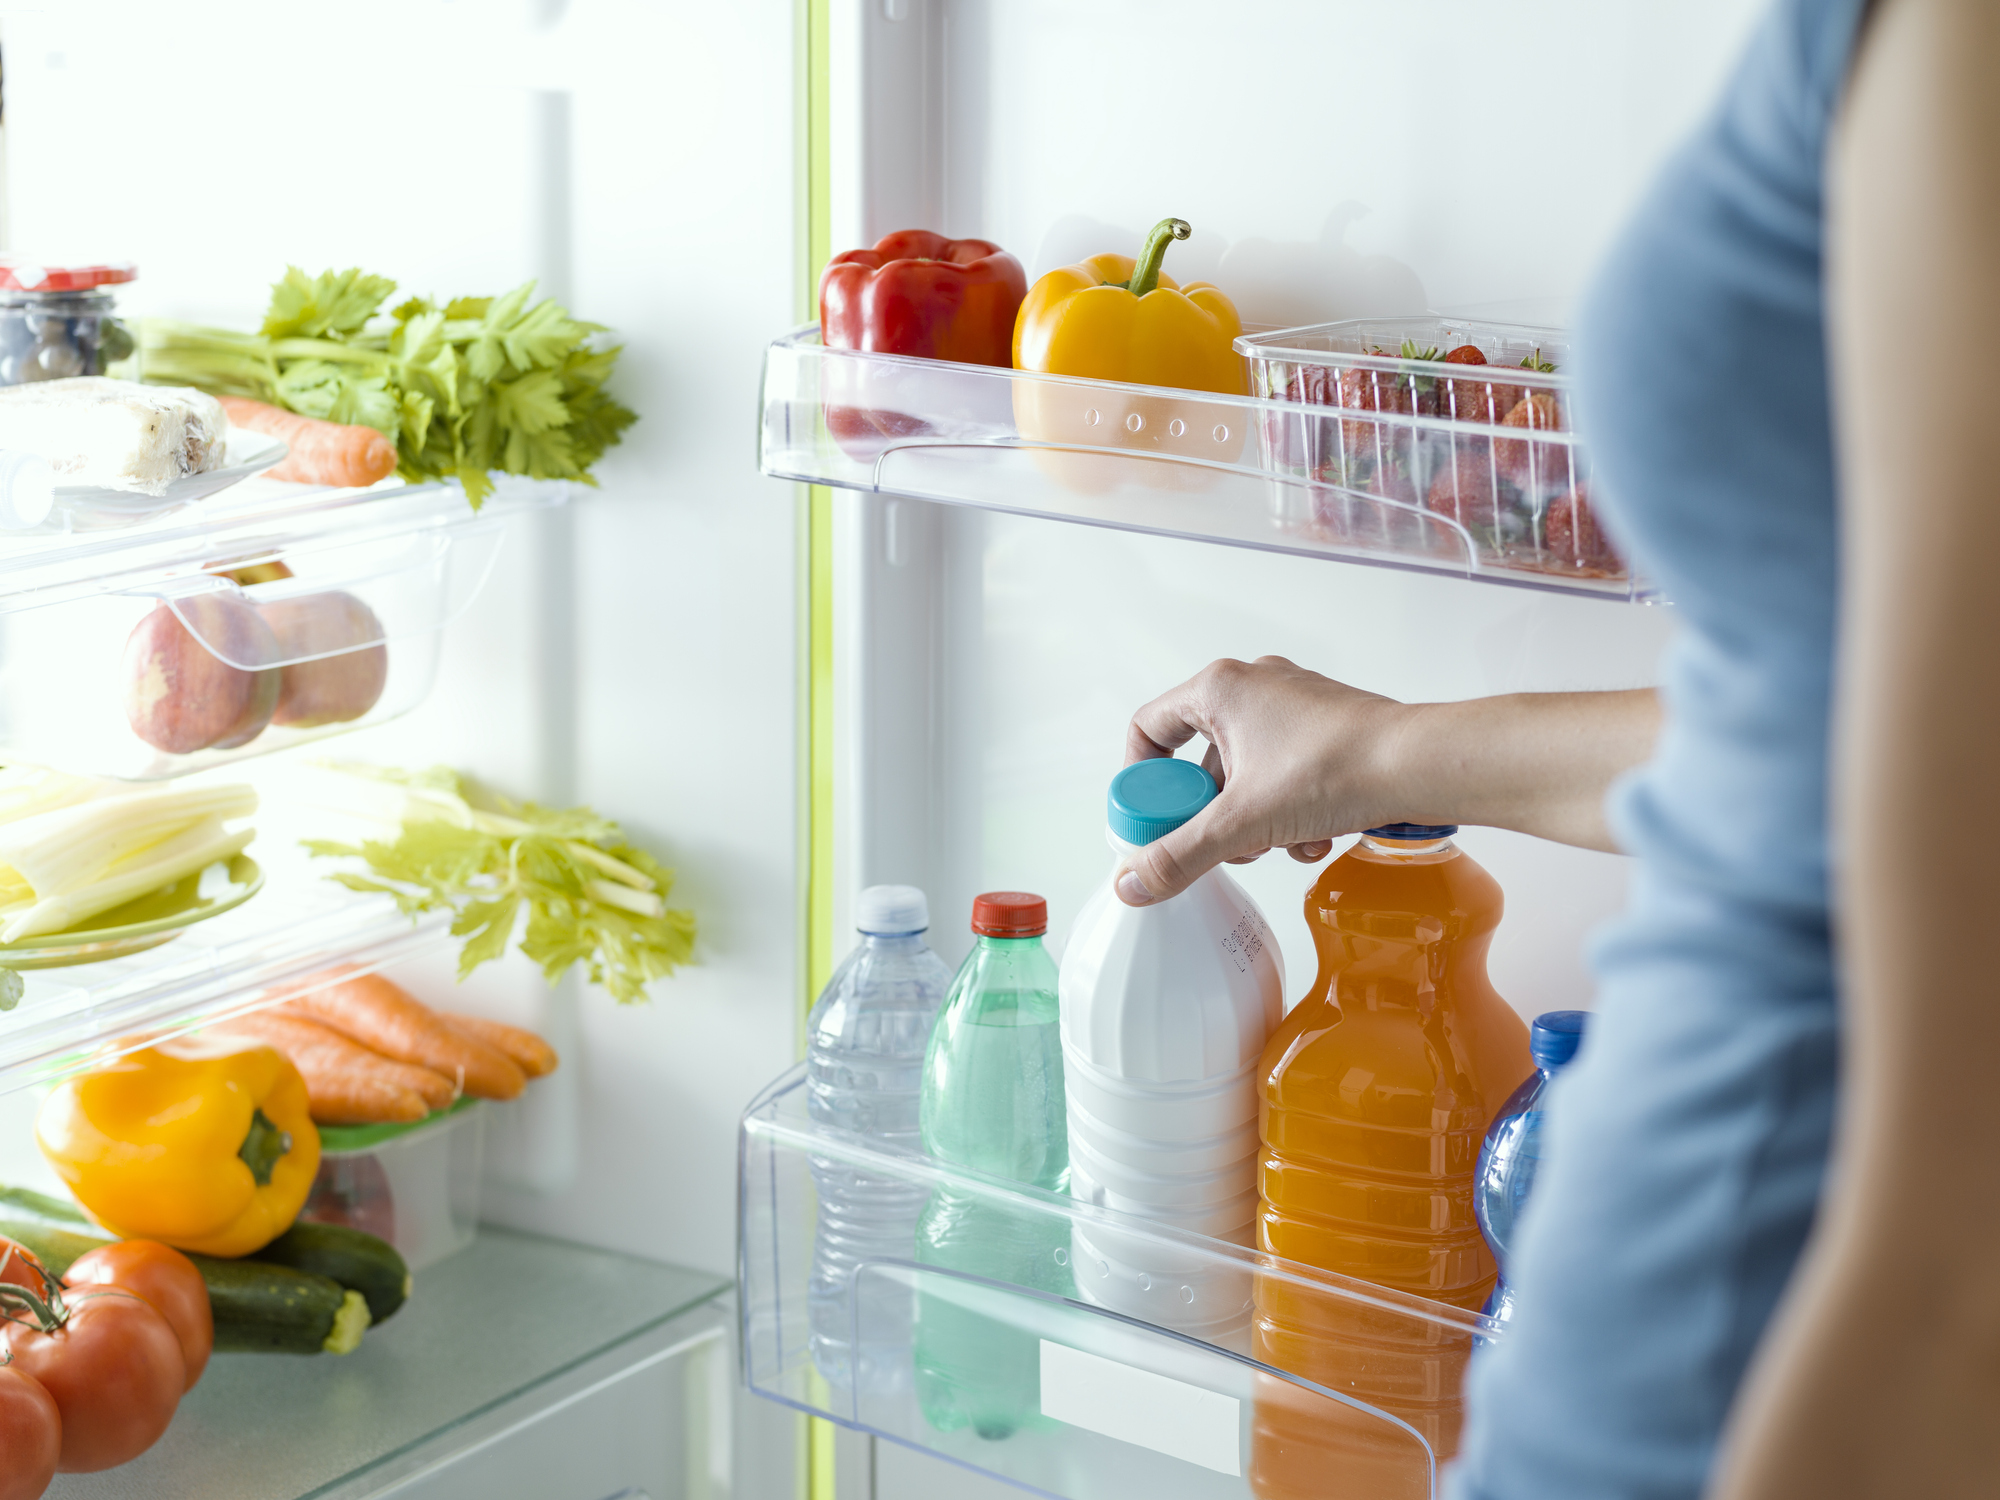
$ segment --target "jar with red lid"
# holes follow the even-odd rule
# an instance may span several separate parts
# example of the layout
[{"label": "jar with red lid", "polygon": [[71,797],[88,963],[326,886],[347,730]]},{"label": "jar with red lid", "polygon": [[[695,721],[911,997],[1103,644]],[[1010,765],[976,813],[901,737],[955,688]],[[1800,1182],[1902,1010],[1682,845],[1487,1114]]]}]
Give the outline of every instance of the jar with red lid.
[{"label": "jar with red lid", "polygon": [[52,265],[0,255],[0,385],[17,385],[37,381],[104,374],[107,366],[129,357],[134,350],[131,336],[115,315],[111,286],[132,280],[137,272],[131,264]]}]

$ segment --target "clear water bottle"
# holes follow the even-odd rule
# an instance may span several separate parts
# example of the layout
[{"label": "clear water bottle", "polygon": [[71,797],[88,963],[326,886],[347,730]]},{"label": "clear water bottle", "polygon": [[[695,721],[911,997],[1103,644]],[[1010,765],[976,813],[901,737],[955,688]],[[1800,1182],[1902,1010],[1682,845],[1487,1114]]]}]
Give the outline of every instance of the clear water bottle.
[{"label": "clear water bottle", "polygon": [[[920,1147],[919,1098],[923,1062],[932,1027],[950,982],[950,970],[922,939],[929,922],[925,894],[915,887],[884,885],[863,890],[856,906],[861,940],[827,984],[808,1017],[808,1107],[812,1120],[917,1151]],[[908,1386],[913,1309],[907,1291],[882,1278],[862,1278],[862,1306],[854,1303],[857,1266],[883,1257],[906,1262],[927,1191],[902,1180],[880,1178],[822,1158],[811,1159],[820,1206],[808,1298],[811,1352],[815,1365],[829,1384],[877,1390]]]},{"label": "clear water bottle", "polygon": [[1513,1312],[1513,1297],[1507,1278],[1509,1255],[1515,1245],[1518,1219],[1531,1192],[1541,1157],[1546,1091],[1554,1075],[1576,1055],[1589,1013],[1581,1011],[1554,1011],[1537,1016],[1531,1028],[1530,1047],[1537,1070],[1505,1101],[1485,1135],[1478,1163],[1474,1206],[1478,1224],[1495,1258],[1500,1274],[1482,1312],[1504,1322]]},{"label": "clear water bottle", "polygon": [[[925,1058],[921,1113],[923,1148],[944,1162],[1058,1193],[1067,1191],[1068,1151],[1056,966],[1041,942],[1047,926],[1046,901],[1025,893],[999,891],[975,899],[972,926],[977,943],[955,977]],[[1039,1415],[1039,1338],[981,1310],[981,1288],[940,1279],[919,1298],[915,1363],[918,1401],[928,1422],[942,1432],[970,1428],[989,1440],[1004,1438]],[[923,1211],[916,1237],[916,1257],[922,1264],[1066,1296],[1071,1295],[1068,1224],[1053,1214],[1030,1215],[973,1193],[940,1186]]]}]

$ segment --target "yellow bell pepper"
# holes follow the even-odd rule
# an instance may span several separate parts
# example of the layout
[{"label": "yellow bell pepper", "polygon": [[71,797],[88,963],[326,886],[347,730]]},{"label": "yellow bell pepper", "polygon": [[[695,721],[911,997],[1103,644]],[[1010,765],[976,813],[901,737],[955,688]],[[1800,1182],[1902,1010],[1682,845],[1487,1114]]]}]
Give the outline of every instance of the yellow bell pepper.
[{"label": "yellow bell pepper", "polygon": [[[1029,292],[1015,323],[1014,363],[1022,371],[1230,394],[1246,392],[1243,362],[1231,347],[1242,326],[1225,294],[1205,282],[1179,287],[1159,270],[1168,244],[1191,233],[1185,221],[1168,218],[1152,231],[1139,260],[1107,253],[1045,274]],[[1205,489],[1240,456],[1247,426],[1242,408],[1189,396],[1173,397],[1058,381],[1016,380],[1012,391],[1016,428],[1033,445],[1035,464],[1074,492],[1104,494],[1136,481],[1150,492]],[[1139,473],[1127,452],[1187,462],[1147,465]]]},{"label": "yellow bell pepper", "polygon": [[41,1105],[35,1129],[43,1153],[83,1206],[108,1230],[124,1238],[143,1238],[210,1255],[232,1257],[254,1253],[291,1226],[311,1191],[321,1151],[303,1080],[294,1065],[270,1047],[182,1040],[131,1053],[108,1066],[66,1081]]},{"label": "yellow bell pepper", "polygon": [[1195,282],[1183,288],[1161,271],[1167,246],[1192,233],[1186,221],[1169,217],[1152,230],[1138,259],[1107,253],[1046,273],[1031,288],[1016,317],[1013,342],[1014,367],[1026,371],[1235,394],[1247,392],[1242,360],[1232,347],[1243,328],[1230,299],[1209,283]]}]

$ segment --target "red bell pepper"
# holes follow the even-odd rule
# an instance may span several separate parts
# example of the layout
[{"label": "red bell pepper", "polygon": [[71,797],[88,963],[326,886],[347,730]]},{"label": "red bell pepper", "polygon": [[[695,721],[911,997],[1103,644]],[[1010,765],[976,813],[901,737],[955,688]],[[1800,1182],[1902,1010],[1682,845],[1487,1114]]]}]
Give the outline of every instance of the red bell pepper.
[{"label": "red bell pepper", "polygon": [[1009,367],[1015,318],[1027,289],[1021,263],[992,243],[977,239],[951,240],[924,230],[903,230],[881,238],[873,248],[845,251],[828,262],[820,282],[821,331],[824,346]]}]

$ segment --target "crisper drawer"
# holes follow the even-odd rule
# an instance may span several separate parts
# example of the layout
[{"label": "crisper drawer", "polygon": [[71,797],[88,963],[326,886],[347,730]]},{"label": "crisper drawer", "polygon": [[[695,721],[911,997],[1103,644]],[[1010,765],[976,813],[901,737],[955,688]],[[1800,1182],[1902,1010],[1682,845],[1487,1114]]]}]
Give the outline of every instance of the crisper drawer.
[{"label": "crisper drawer", "polygon": [[[745,1113],[740,1140],[740,1278],[745,1378],[755,1393],[1062,1500],[1145,1495],[1151,1500],[1426,1500],[1457,1445],[1462,1375],[1476,1339],[1497,1334],[1483,1318],[1074,1201],[963,1172],[811,1121],[800,1068],[783,1077]],[[949,1213],[964,1230],[958,1252],[917,1251],[916,1220],[925,1214]]]},{"label": "crisper drawer", "polygon": [[302,500],[201,526],[163,524],[93,537],[61,537],[0,561],[0,760],[139,781],[176,776],[392,720],[423,701],[435,678],[444,627],[471,603],[489,574],[510,514],[563,500],[561,488],[509,495],[476,514],[454,488],[419,487],[339,494],[316,507]]}]

